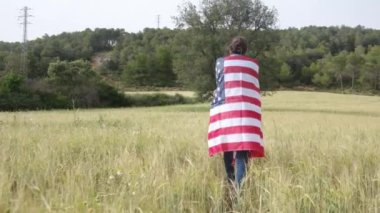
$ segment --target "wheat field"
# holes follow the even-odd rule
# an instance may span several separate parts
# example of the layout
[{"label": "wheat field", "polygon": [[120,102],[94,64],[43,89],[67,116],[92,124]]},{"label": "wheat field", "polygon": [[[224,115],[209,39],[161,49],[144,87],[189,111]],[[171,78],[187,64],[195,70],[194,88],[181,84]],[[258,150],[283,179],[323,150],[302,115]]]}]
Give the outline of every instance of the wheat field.
[{"label": "wheat field", "polygon": [[185,105],[144,108],[88,109],[22,112],[0,112],[0,212],[380,212],[380,146],[376,143],[380,142],[380,97],[345,95],[311,92],[290,92],[284,91],[263,97],[263,124],[266,153],[266,158],[250,160],[250,166],[241,190],[237,193],[226,184],[222,156],[210,158],[207,151],[208,104]]}]

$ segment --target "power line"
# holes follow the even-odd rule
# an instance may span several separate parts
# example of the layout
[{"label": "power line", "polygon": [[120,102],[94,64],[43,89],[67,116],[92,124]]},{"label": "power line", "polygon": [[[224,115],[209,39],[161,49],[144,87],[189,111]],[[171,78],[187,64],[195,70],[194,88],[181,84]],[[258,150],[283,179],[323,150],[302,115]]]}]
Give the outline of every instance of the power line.
[{"label": "power line", "polygon": [[157,29],[161,28],[160,27],[160,15],[157,15]]},{"label": "power line", "polygon": [[22,61],[20,71],[21,73],[26,75],[27,73],[27,64],[28,46],[27,33],[28,29],[28,25],[31,24],[28,20],[29,17],[31,17],[33,16],[29,14],[29,11],[32,9],[26,6],[21,9],[21,15],[18,17],[23,21],[19,24],[23,25],[23,34],[22,53]]}]

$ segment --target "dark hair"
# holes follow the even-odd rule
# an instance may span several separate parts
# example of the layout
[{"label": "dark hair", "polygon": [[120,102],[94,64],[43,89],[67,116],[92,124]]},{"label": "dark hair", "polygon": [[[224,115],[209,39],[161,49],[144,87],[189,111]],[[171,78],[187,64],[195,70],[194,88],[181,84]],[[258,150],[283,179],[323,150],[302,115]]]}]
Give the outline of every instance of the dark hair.
[{"label": "dark hair", "polygon": [[241,36],[238,36],[234,37],[228,47],[228,48],[230,52],[231,53],[244,55],[246,53],[247,49],[247,42],[245,38]]}]

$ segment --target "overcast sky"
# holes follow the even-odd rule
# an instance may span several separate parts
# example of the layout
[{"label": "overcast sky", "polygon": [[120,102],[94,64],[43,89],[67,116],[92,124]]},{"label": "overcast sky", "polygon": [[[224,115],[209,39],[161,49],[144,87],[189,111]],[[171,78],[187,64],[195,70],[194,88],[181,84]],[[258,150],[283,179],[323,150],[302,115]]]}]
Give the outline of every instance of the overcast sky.
[{"label": "overcast sky", "polygon": [[[30,20],[31,24],[28,30],[28,39],[31,40],[46,34],[50,35],[65,32],[81,31],[87,28],[122,28],[129,32],[137,32],[147,27],[157,27],[157,15],[160,15],[160,27],[166,27],[173,28],[174,24],[171,17],[177,15],[177,6],[183,4],[183,0],[99,0],[0,0],[0,41],[22,41],[22,28],[17,17],[21,14],[20,8],[27,6],[33,9],[29,12],[34,16]],[[339,26],[341,25],[352,26],[362,25],[368,28],[380,29],[380,0],[262,0],[267,6],[277,8],[279,15],[279,20],[278,27],[282,28],[293,27],[300,27],[312,25],[323,26]],[[195,5],[199,5],[200,0],[191,0]]]}]

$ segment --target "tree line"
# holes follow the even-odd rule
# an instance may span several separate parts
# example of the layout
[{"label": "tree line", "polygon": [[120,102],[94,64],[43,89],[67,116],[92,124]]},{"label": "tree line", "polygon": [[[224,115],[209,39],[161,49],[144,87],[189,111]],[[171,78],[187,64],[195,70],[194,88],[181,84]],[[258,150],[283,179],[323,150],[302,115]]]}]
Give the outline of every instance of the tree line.
[{"label": "tree line", "polygon": [[[20,56],[22,48],[22,43],[0,42],[0,97],[2,105],[16,104],[24,100],[25,105],[32,104],[42,108],[48,105],[52,107],[72,105],[76,103],[80,106],[112,106],[125,105],[124,96],[115,89],[115,85],[107,83],[104,79],[111,78],[127,87],[175,87],[197,91],[200,97],[206,97],[215,88],[214,63],[217,58],[227,54],[227,44],[234,35],[244,35],[250,43],[247,54],[260,60],[260,84],[265,91],[279,88],[310,87],[320,89],[380,92],[380,30],[370,29],[361,26],[353,27],[340,26],[326,27],[309,26],[301,28],[276,29],[277,15],[275,8],[269,8],[259,0],[213,0],[202,2],[199,7],[187,2],[180,6],[178,15],[175,17],[176,29],[155,29],[147,28],[137,33],[126,32],[122,29],[87,29],[83,31],[50,36],[46,35],[28,43],[27,72],[21,73],[22,60]],[[94,66],[94,61],[101,52],[106,56],[99,66]]]}]

